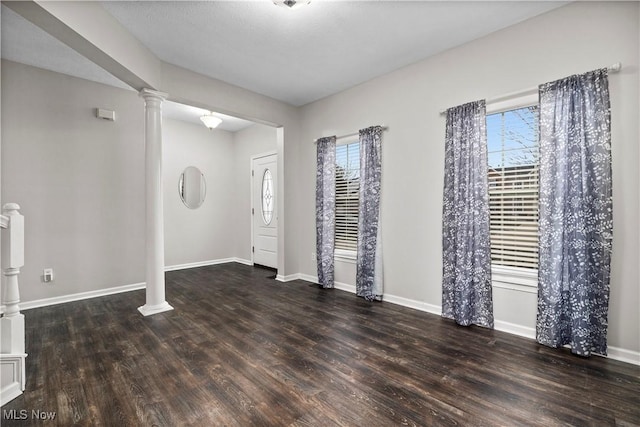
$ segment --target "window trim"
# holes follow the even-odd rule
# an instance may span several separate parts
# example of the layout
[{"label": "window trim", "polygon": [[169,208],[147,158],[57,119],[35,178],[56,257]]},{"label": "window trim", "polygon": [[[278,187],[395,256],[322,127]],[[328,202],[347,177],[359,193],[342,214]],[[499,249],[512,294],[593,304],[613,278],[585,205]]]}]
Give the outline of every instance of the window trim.
[{"label": "window trim", "polygon": [[[492,284],[493,287],[521,291],[531,293],[537,293],[538,283],[538,269],[532,269],[517,267],[497,265],[491,264]],[[509,95],[496,99],[491,102],[486,104],[486,116],[511,110],[538,105],[539,99],[538,88],[536,87],[524,93],[520,92],[514,97]]]},{"label": "window trim", "polygon": [[357,252],[356,250],[334,249],[334,259],[338,261],[346,262],[348,263],[355,264],[357,259]]},{"label": "window trim", "polygon": [[492,264],[491,268],[492,282],[492,287],[517,290],[532,293],[537,293],[538,281],[538,270],[519,267],[515,267],[496,265]]},{"label": "window trim", "polygon": [[534,106],[539,104],[539,99],[538,88],[536,87],[524,93],[520,92],[517,97],[511,97],[508,95],[491,101],[486,104],[486,115],[490,115],[493,114],[526,107]]}]

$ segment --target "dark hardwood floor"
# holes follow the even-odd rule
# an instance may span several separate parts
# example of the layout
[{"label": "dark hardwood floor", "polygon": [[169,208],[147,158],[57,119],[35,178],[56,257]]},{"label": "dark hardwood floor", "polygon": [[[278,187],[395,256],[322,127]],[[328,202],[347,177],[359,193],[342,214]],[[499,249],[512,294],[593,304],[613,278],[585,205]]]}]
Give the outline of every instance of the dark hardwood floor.
[{"label": "dark hardwood floor", "polygon": [[[340,290],[323,290],[302,280],[284,284],[268,278],[273,271],[230,264],[167,273],[167,299],[176,310],[144,318],[135,310],[144,303],[144,290],[25,311],[27,330],[27,383],[25,393],[2,408],[2,426],[20,425],[183,426],[359,426],[420,425],[517,426],[521,425],[622,426],[640,425],[640,367],[598,357],[586,359],[538,345],[534,341],[487,329],[459,327],[449,320],[388,303],[370,303]],[[53,422],[31,418],[33,410],[57,413]],[[7,419],[22,412],[28,414],[25,420]]]}]

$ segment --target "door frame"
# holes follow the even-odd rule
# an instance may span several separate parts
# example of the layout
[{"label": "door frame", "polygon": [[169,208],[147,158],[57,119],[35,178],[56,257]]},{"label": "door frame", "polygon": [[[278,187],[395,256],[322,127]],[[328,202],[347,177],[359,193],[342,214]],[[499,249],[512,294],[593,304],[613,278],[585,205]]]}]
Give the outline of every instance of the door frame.
[{"label": "door frame", "polygon": [[[250,201],[251,199],[250,207],[252,212],[251,216],[251,239],[250,243],[251,251],[251,265],[254,265],[254,217],[255,213],[254,196],[254,182],[253,165],[254,161],[258,159],[275,155],[279,173],[280,168],[279,156],[277,150],[265,152],[253,155],[250,158],[250,163],[249,167],[250,173]],[[280,222],[278,221],[279,209],[277,209],[276,221],[277,219],[276,227],[276,231],[278,235],[278,239],[280,239]],[[279,176],[275,176],[278,180],[275,187],[276,195],[276,208],[278,205],[277,203],[280,196],[278,190],[279,180]]]}]

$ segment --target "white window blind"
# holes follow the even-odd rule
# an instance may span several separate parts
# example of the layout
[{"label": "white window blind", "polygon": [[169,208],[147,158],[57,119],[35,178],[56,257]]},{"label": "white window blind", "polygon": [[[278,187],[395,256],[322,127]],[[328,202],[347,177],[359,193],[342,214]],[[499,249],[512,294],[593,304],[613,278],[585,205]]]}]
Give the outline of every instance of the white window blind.
[{"label": "white window blind", "polygon": [[351,251],[356,251],[357,246],[359,196],[360,159],[359,150],[359,141],[336,146],[336,211],[335,244],[336,249]]},{"label": "white window blind", "polygon": [[487,116],[488,171],[490,222],[491,250],[492,265],[538,269],[538,199],[539,189],[538,178],[539,174],[538,135],[538,110],[536,105],[493,114]]}]

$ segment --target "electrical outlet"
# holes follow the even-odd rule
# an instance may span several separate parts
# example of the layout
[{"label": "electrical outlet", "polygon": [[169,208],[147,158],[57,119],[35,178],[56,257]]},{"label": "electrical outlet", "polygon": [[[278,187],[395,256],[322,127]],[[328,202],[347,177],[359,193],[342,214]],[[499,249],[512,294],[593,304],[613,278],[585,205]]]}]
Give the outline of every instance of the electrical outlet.
[{"label": "electrical outlet", "polygon": [[53,281],[54,279],[53,272],[53,268],[45,268],[43,271],[43,282],[48,283]]},{"label": "electrical outlet", "polygon": [[313,252],[311,254],[311,259],[312,261],[316,261],[316,254],[317,253]]}]

